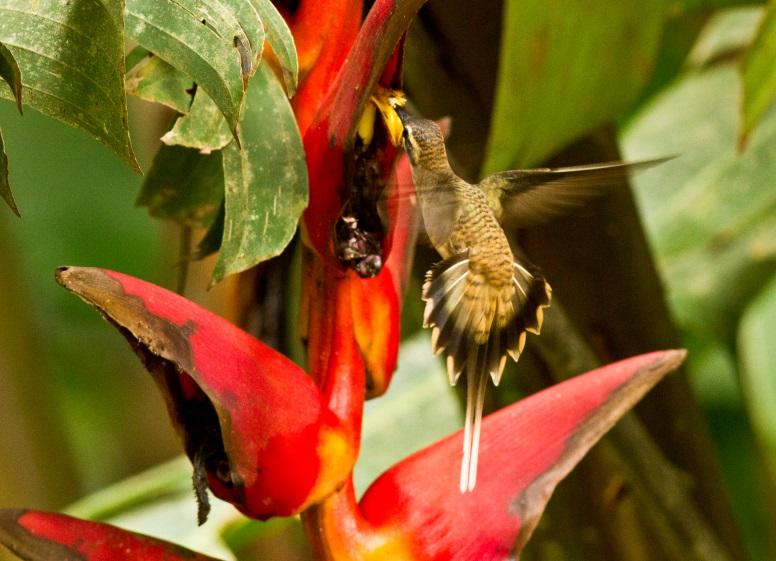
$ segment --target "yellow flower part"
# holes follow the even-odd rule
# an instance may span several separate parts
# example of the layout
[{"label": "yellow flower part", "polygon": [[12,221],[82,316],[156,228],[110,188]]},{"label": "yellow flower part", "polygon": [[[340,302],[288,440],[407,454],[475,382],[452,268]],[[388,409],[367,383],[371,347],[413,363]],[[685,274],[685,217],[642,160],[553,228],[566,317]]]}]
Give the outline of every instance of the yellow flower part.
[{"label": "yellow flower part", "polygon": [[406,103],[406,98],[403,92],[399,90],[391,90],[377,86],[366,107],[359,122],[357,134],[367,146],[373,138],[376,113],[375,109],[379,110],[382,120],[388,131],[390,140],[394,146],[399,146],[402,140],[403,126],[399,117],[395,110],[396,107],[403,107]]},{"label": "yellow flower part", "polygon": [[361,138],[365,146],[367,146],[371,143],[374,133],[374,128],[376,113],[376,107],[373,103],[368,102],[360,119],[357,130],[358,137]]}]

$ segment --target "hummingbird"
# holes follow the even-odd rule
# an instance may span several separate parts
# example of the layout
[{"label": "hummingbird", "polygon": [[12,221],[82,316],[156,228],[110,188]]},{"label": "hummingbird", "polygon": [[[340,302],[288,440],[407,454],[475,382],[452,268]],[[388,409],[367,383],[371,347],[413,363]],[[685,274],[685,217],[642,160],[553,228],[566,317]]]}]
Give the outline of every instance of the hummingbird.
[{"label": "hummingbird", "polygon": [[486,177],[478,183],[470,184],[452,170],[447,157],[442,131],[434,121],[412,116],[401,107],[396,107],[403,126],[403,143],[410,162],[420,208],[428,238],[442,259],[427,272],[421,294],[425,304],[423,322],[432,332],[432,347],[435,354],[444,354],[449,382],[454,386],[466,372],[467,393],[460,484],[461,493],[475,488],[484,399],[488,377],[498,386],[508,356],[517,361],[524,348],[527,332],[539,334],[543,321],[543,309],[551,304],[552,290],[539,269],[522,256],[516,257],[500,224],[506,205],[513,220],[521,226],[532,225],[563,214],[621,183],[630,171],[662,162],[666,158],[633,163],[613,162],[578,166],[504,171]]}]

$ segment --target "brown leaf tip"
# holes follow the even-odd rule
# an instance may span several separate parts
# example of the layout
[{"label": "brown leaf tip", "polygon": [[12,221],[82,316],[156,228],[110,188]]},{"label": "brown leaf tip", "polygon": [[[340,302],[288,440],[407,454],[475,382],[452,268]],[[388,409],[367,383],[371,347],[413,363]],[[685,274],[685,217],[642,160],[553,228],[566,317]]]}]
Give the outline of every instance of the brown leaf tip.
[{"label": "brown leaf tip", "polygon": [[16,556],[27,561],[49,561],[53,559],[60,561],[84,561],[84,557],[62,544],[37,536],[21,523],[20,519],[30,511],[23,509],[0,509],[0,544],[4,545]]},{"label": "brown leaf tip", "polygon": [[667,373],[676,369],[685,361],[687,354],[687,349],[670,349],[665,351],[663,355],[657,360],[651,368],[660,369],[661,372]]}]

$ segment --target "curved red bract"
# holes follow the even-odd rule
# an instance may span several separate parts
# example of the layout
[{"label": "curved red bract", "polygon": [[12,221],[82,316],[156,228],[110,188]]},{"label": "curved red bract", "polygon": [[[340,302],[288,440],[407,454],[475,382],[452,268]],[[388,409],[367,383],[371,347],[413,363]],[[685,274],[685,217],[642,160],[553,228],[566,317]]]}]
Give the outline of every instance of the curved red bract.
[{"label": "curved red bract", "polygon": [[289,22],[294,38],[299,59],[300,85],[292,102],[300,132],[303,137],[322,105],[351,48],[359,29],[363,7],[363,0],[303,0]]},{"label": "curved red bract", "polygon": [[[307,157],[309,184],[309,204],[304,216],[303,238],[313,250],[306,258],[320,261],[319,270],[326,270],[331,279],[326,285],[332,287],[339,282],[347,283],[351,289],[347,300],[337,297],[322,303],[309,295],[313,292],[305,289],[303,309],[309,313],[308,329],[313,360],[323,347],[316,342],[323,327],[315,324],[315,318],[326,318],[341,306],[350,308],[356,343],[361,354],[367,382],[367,396],[372,397],[382,394],[387,389],[396,365],[400,333],[399,319],[401,302],[415,238],[414,231],[405,228],[395,244],[394,239],[396,223],[407,224],[410,213],[414,216],[415,208],[390,208],[391,224],[385,236],[385,255],[390,255],[381,273],[374,279],[361,279],[346,271],[337,261],[332,250],[332,235],[349,191],[347,172],[354,158],[355,130],[367,100],[378,83],[384,87],[397,88],[401,86],[403,36],[414,13],[424,1],[396,2],[392,0],[377,0],[356,37],[353,47],[312,123],[304,128],[304,146]],[[390,179],[398,152],[384,135],[376,135],[375,160],[386,180]],[[311,367],[314,377],[319,378],[315,368]],[[297,105],[297,115],[301,116],[301,106]],[[329,370],[327,377],[339,375]],[[353,368],[342,366],[349,372]]]},{"label": "curved red bract", "polygon": [[21,557],[30,560],[89,561],[218,561],[213,558],[196,553],[177,545],[117,528],[107,524],[82,520],[61,514],[36,511],[12,510],[0,510],[0,540]]},{"label": "curved red bract", "polygon": [[224,448],[232,471],[239,477],[239,484],[231,489],[222,485],[210,474],[211,489],[220,497],[231,502],[247,515],[258,518],[293,514],[326,496],[344,482],[355,460],[359,440],[330,409],[314,381],[294,363],[222,318],[172,292],[124,274],[97,269],[69,268],[59,272],[60,283],[98,308],[153,357],[172,363],[180,374],[170,377],[169,369],[162,375],[146,358],[146,362],[165,395],[173,418],[188,445],[192,430],[182,415],[197,389],[206,395],[216,412]]},{"label": "curved red bract", "polygon": [[379,477],[356,505],[351,486],[331,498],[308,515],[317,525],[326,529],[327,552],[322,558],[340,561],[362,559],[390,559],[402,555],[409,559],[441,561],[504,560],[514,558],[527,541],[556,485],[612,425],[666,374],[679,366],[684,358],[685,351],[662,351],[638,356],[599,368],[542,391],[486,417],[483,423],[478,481],[473,493],[459,493],[458,483],[462,436],[460,431],[403,460]]}]

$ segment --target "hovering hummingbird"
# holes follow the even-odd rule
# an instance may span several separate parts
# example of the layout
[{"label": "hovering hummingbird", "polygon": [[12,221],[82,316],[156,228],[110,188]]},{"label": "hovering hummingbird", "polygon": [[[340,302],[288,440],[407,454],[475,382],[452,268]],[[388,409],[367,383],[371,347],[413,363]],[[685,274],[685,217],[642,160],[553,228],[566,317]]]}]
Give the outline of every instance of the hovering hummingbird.
[{"label": "hovering hummingbird", "polygon": [[448,161],[442,132],[434,121],[413,117],[402,108],[396,107],[404,128],[403,137],[428,238],[443,259],[427,272],[422,294],[425,303],[424,326],[432,329],[432,346],[435,354],[444,353],[450,383],[455,385],[462,373],[466,373],[467,397],[460,485],[461,492],[472,491],[476,483],[478,453],[484,397],[488,377],[498,386],[508,355],[516,362],[524,348],[527,332],[539,334],[543,320],[543,308],[550,306],[552,290],[540,271],[524,257],[516,258],[499,223],[503,212],[502,200],[508,204],[511,218],[522,226],[538,223],[566,212],[622,182],[629,171],[665,161],[661,159],[634,163],[614,162],[579,166],[505,171],[491,175],[476,184],[470,184],[454,173]]}]

